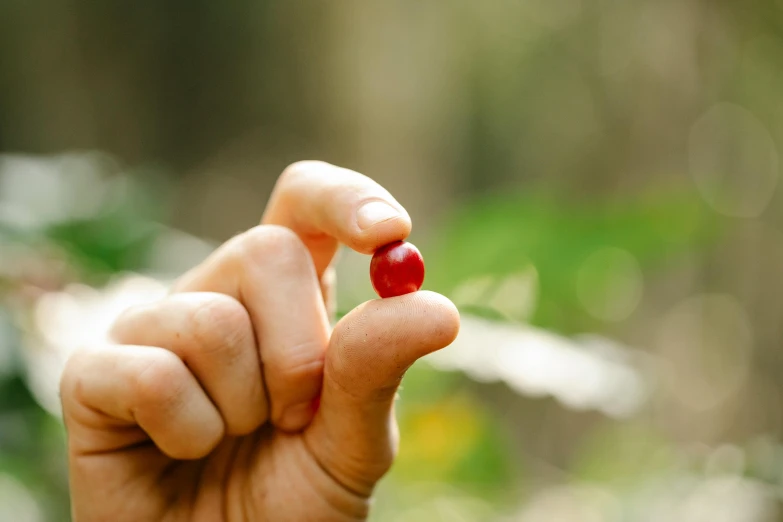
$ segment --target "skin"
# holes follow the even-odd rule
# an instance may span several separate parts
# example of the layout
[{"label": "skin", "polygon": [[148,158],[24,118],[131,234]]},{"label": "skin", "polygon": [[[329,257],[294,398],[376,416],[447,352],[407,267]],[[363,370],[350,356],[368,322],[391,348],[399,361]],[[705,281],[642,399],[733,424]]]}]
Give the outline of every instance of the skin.
[{"label": "skin", "polygon": [[[364,303],[345,316],[332,330],[329,321],[334,279],[330,266],[340,242],[364,254],[409,235],[411,224],[407,211],[384,189],[363,175],[320,162],[301,162],[288,167],[279,180],[262,220],[262,224],[228,241],[203,263],[181,277],[163,301],[126,311],[117,321],[106,344],[81,349],[68,361],[60,385],[67,434],[73,519],[77,522],[108,521],[357,521],[366,519],[374,486],[390,467],[397,451],[398,433],[393,408],[397,387],[406,369],[423,355],[451,344],[459,328],[458,311],[445,297],[425,291]],[[376,202],[368,211],[358,211],[365,202]]]}]

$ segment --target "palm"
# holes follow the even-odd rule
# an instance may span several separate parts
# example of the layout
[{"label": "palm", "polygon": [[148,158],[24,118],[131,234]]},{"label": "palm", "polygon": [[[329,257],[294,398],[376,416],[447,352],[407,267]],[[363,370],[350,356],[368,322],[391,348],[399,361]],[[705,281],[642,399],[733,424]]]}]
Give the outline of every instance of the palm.
[{"label": "palm", "polygon": [[[290,435],[267,426],[248,436],[226,438],[207,458],[191,461],[178,461],[165,456],[149,441],[112,453],[83,456],[73,463],[94,478],[89,486],[96,498],[102,498],[111,509],[111,520],[185,520],[189,521],[234,520],[326,520],[325,509],[334,510],[329,520],[358,520],[366,516],[366,500],[361,496],[351,492],[323,470],[305,442],[306,433]],[[330,499],[336,499],[335,489],[342,490],[345,499],[355,499],[353,505],[330,506]],[[129,513],[127,518],[116,517],[116,513]]]}]

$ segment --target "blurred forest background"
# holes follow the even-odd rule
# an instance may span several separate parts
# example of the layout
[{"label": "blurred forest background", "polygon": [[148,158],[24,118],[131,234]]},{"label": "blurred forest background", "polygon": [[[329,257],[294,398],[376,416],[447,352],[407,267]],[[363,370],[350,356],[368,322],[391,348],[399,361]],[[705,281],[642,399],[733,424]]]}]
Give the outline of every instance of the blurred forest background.
[{"label": "blurred forest background", "polygon": [[[413,239],[429,263],[425,287],[449,295],[463,310],[464,328],[454,346],[416,365],[404,381],[399,409],[402,432],[401,457],[378,491],[374,521],[770,522],[783,519],[783,199],[778,181],[783,140],[783,1],[686,0],[521,0],[426,2],[192,2],[188,4],[1,0],[0,19],[0,520],[36,522],[68,520],[66,465],[56,389],[61,362],[76,345],[99,337],[119,309],[161,295],[167,281],[200,261],[214,246],[256,223],[276,178],[289,162],[318,158],[365,173],[387,187],[414,217]],[[369,258],[345,252],[338,268],[342,311],[373,297],[367,274]]]}]

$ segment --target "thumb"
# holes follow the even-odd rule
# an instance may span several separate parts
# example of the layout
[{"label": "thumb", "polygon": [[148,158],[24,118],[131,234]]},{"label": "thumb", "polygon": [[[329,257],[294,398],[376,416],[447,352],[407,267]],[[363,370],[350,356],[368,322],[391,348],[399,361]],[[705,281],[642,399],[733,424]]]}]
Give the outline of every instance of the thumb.
[{"label": "thumb", "polygon": [[353,310],[336,325],[327,351],[320,408],[305,434],[309,448],[324,469],[347,489],[364,496],[370,496],[375,483],[389,468],[396,452],[398,434],[393,412],[393,405],[397,389],[404,373],[418,358],[451,344],[459,331],[459,315],[454,305],[446,298],[438,294],[423,291],[397,297],[367,302]]}]

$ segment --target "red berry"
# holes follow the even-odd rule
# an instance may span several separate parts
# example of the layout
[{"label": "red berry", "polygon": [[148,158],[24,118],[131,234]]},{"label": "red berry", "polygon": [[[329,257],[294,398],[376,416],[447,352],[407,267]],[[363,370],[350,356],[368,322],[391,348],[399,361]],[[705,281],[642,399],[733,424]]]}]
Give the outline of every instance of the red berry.
[{"label": "red berry", "polygon": [[424,279],[425,272],[423,258],[419,250],[412,244],[401,240],[382,247],[375,252],[370,265],[370,275],[373,287],[378,295],[382,298],[398,296],[414,292],[420,289]]}]

